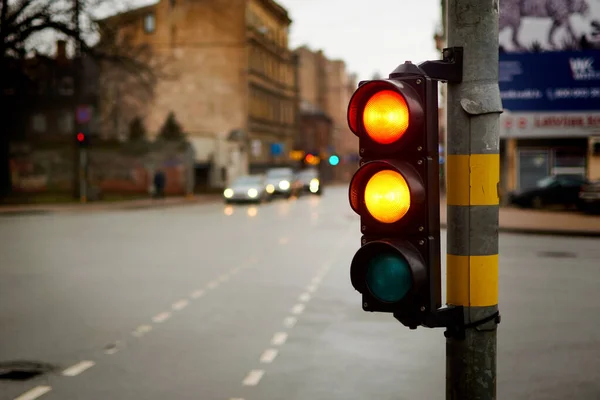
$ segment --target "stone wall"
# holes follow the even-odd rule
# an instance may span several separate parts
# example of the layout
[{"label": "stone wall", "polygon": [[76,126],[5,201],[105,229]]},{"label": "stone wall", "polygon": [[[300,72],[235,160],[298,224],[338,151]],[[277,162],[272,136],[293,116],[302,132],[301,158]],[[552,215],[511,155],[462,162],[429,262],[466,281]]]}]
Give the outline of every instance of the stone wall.
[{"label": "stone wall", "polygon": [[[156,142],[144,145],[120,144],[97,144],[87,150],[88,158],[88,181],[90,186],[99,189],[102,193],[145,194],[151,191],[155,172],[159,167],[164,170],[166,177],[166,193],[173,195],[183,195],[187,193],[188,188],[193,188],[193,182],[187,186],[193,174],[189,174],[190,168],[193,168],[193,157],[187,145]],[[10,162],[12,178],[13,192],[22,193],[39,193],[50,192],[54,193],[69,192],[73,191],[74,177],[77,159],[75,147],[66,145],[55,145],[51,147],[24,146],[14,150]]]}]

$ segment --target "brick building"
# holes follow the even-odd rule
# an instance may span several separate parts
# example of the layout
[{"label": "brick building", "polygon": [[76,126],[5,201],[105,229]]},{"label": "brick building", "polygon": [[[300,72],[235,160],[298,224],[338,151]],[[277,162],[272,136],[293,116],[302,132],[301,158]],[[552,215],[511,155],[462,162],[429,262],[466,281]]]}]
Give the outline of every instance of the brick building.
[{"label": "brick building", "polygon": [[[356,156],[358,145],[358,138],[348,129],[346,113],[349,100],[357,85],[356,75],[348,73],[344,62],[340,60],[330,60],[320,51],[311,51],[306,45],[296,49],[299,65],[299,86],[300,98],[304,105],[302,112],[303,116],[308,117],[316,113],[331,120],[331,135],[322,155],[325,163],[328,156],[335,153],[340,156],[341,163],[333,169],[335,179],[350,180],[352,173],[356,170],[358,158]],[[301,131],[301,135],[311,135],[310,131]]]},{"label": "brick building", "polygon": [[[228,0],[194,1],[161,0],[157,4],[137,9],[102,20],[103,25],[118,29],[120,40],[149,45],[156,62],[162,65],[161,74],[153,98],[138,103],[138,108],[123,112],[123,118],[129,120],[141,114],[151,137],[156,135],[169,112],[173,111],[195,149],[197,168],[211,168],[210,179],[214,186],[222,186],[236,176],[251,171],[262,170],[269,166],[286,163],[298,125],[298,102],[296,57],[288,48],[288,29],[291,22],[286,11],[272,0]],[[117,99],[127,94],[121,92],[119,96],[107,96],[106,109]]]}]

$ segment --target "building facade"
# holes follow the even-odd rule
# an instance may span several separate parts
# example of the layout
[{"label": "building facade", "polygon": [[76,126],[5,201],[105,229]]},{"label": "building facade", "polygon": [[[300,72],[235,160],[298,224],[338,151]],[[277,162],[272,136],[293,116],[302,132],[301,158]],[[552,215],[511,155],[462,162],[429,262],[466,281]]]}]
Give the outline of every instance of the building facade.
[{"label": "building facade", "polygon": [[[586,4],[587,11],[575,9],[568,10],[578,17],[570,21],[567,29],[553,29],[552,14],[529,10],[527,15],[522,15],[516,4],[500,6],[499,29],[499,81],[504,110],[500,117],[501,194],[534,186],[541,179],[550,175],[580,175],[592,180],[600,179],[600,93],[600,73],[597,66],[600,61],[600,32],[596,32],[593,21],[600,19],[600,5]],[[447,45],[445,11],[446,2],[441,0],[442,20],[441,29],[433,36],[440,51]],[[446,116],[442,109],[442,128],[445,134]],[[445,104],[445,85],[442,85],[442,95]]]},{"label": "building facade", "polygon": [[317,110],[331,120],[331,137],[324,153],[320,154],[322,162],[327,162],[327,158],[334,153],[340,157],[340,163],[333,168],[333,178],[340,180],[349,180],[356,169],[358,165],[357,151],[358,147],[358,138],[348,129],[347,118],[347,107],[351,96],[357,86],[357,76],[348,72],[344,61],[338,60],[330,60],[320,51],[313,51],[305,46],[296,49],[299,65],[299,87],[300,97],[306,109]]},{"label": "building facade", "polygon": [[[194,1],[161,0],[157,4],[133,10],[101,21],[103,25],[117,31],[120,40],[148,47],[159,73],[153,96],[140,101],[138,93],[129,103],[133,106],[127,111],[120,107],[124,120],[130,120],[139,115],[143,118],[150,135],[156,137],[169,112],[173,112],[193,145],[198,169],[211,169],[208,178],[213,186],[224,186],[234,177],[250,172],[258,172],[270,166],[286,163],[298,125],[298,93],[296,59],[288,47],[288,31],[291,21],[286,11],[272,0],[228,0]],[[119,95],[113,93],[105,97],[104,110],[114,109],[115,99],[125,102],[122,84]],[[110,118],[106,118],[106,135],[114,134]]]}]

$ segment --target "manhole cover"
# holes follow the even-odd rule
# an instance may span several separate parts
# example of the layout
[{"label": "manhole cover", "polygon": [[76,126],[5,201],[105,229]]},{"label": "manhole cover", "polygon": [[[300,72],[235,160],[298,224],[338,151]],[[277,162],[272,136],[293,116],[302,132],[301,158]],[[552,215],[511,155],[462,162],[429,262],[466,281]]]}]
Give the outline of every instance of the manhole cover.
[{"label": "manhole cover", "polygon": [[0,362],[0,380],[12,380],[23,381],[51,371],[55,369],[55,367],[49,364],[30,361],[11,361],[7,362]]},{"label": "manhole cover", "polygon": [[553,251],[547,251],[545,252],[541,252],[537,254],[541,257],[548,258],[576,258],[576,254],[571,252]]}]

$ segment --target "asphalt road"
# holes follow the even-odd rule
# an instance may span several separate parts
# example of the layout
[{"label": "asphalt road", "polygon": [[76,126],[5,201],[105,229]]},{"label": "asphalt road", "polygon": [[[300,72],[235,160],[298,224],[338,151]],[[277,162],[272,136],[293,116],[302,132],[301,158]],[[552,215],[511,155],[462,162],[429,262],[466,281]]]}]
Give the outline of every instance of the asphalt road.
[{"label": "asphalt road", "polygon": [[[408,330],[387,315],[366,313],[360,309],[360,296],[349,284],[349,263],[360,241],[357,218],[349,209],[344,188],[330,188],[322,198],[310,197],[258,206],[210,204],[163,209],[6,217],[0,218],[0,362],[20,360],[50,363],[54,370],[25,381],[0,381],[0,400],[143,399],[264,400],[347,399],[444,399],[445,345],[442,330]],[[599,333],[600,240],[594,239],[501,235],[500,306],[503,318],[499,330],[498,399],[600,399],[600,337]]]}]

